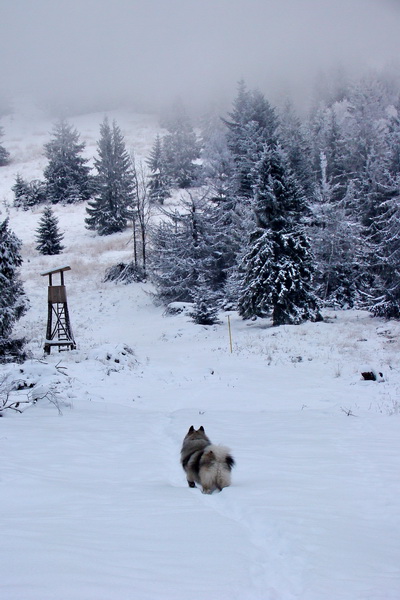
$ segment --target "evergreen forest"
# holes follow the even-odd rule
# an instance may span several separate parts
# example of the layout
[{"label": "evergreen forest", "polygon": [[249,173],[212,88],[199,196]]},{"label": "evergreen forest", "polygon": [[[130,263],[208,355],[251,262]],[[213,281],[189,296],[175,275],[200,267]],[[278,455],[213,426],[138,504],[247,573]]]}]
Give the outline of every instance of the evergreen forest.
[{"label": "evergreen forest", "polygon": [[[150,280],[155,284],[155,301],[168,305],[173,302],[193,303],[193,321],[206,324],[217,322],[219,309],[236,309],[244,320],[270,316],[274,325],[289,324],[320,320],[323,307],[368,309],[377,317],[400,318],[400,87],[376,74],[336,86],[319,94],[308,111],[299,112],[289,100],[276,107],[258,89],[251,89],[241,80],[230,107],[222,114],[214,110],[194,120],[179,101],[160,120],[160,131],[144,164],[135,161],[134,149],[128,149],[119,125],[105,118],[101,126],[93,172],[83,154],[85,146],[78,133],[64,118],[58,121],[44,150],[48,163],[41,180],[27,181],[18,173],[13,188],[15,206],[25,210],[39,204],[87,202],[86,227],[102,237],[133,227],[134,252],[131,265],[117,265],[107,276],[124,282]],[[39,228],[37,251],[56,254],[62,250],[61,237],[68,241],[68,231],[61,235],[50,209],[46,208]],[[6,148],[1,147],[3,165],[13,160]],[[17,304],[19,291],[13,282],[12,302]]]}]

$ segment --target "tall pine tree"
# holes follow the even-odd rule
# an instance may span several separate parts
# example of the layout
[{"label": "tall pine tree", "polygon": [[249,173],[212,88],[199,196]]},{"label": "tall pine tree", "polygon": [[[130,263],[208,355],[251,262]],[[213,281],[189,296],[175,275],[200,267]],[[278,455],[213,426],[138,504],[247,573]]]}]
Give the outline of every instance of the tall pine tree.
[{"label": "tall pine tree", "polygon": [[357,218],[354,182],[349,182],[346,194],[341,198],[338,194],[338,188],[342,187],[339,182],[335,184],[327,177],[327,161],[325,155],[321,152],[321,179],[315,189],[312,210],[313,214],[310,235],[313,245],[315,260],[315,286],[318,297],[326,305],[338,308],[350,308],[354,306],[359,296],[358,289],[361,269],[360,267],[362,242],[361,241],[360,226]]},{"label": "tall pine tree", "polygon": [[73,203],[88,200],[91,194],[89,168],[86,164],[88,161],[81,156],[85,146],[84,143],[79,142],[79,134],[65,119],[61,119],[55,124],[52,140],[45,145],[45,154],[49,162],[44,171],[44,175],[46,183],[46,192],[49,201],[53,203]]},{"label": "tall pine tree", "polygon": [[95,166],[97,170],[96,183],[96,194],[94,199],[88,203],[87,212],[89,216],[85,220],[87,228],[97,231],[101,235],[107,235],[125,230],[127,226],[127,222],[131,215],[134,187],[131,159],[126,149],[123,134],[115,121],[110,125],[107,116],[100,127],[100,138],[98,142],[98,156],[95,160]]},{"label": "tall pine tree", "polygon": [[306,208],[305,198],[289,165],[287,155],[278,144],[271,148],[267,146],[258,167],[258,178],[255,199],[255,209],[257,220],[257,227],[251,236],[249,249],[242,262],[243,277],[239,302],[239,313],[244,319],[267,316],[271,311],[273,325],[298,324],[306,320],[317,320],[321,318],[315,297],[311,289],[312,273],[313,268],[310,245],[302,223]]}]

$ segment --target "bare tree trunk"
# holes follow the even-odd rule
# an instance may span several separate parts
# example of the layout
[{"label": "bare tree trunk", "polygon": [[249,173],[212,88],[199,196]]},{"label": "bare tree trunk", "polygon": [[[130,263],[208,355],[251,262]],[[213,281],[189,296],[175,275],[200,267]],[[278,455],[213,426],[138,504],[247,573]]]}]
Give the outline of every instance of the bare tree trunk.
[{"label": "bare tree trunk", "polygon": [[[140,163],[138,168],[137,168],[134,155],[131,156],[132,161],[133,175],[135,186],[135,209],[138,221],[140,232],[142,267],[145,275],[146,273],[147,249],[147,231],[151,213],[151,205],[149,200],[146,174],[142,163]],[[134,219],[134,238],[135,266],[137,266],[137,233]]]}]

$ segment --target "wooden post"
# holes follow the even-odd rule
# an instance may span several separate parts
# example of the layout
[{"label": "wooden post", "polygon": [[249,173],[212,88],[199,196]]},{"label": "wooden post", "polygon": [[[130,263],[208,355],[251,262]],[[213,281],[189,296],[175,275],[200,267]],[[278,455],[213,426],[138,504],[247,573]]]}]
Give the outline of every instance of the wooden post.
[{"label": "wooden post", "polygon": [[233,350],[232,345],[232,337],[231,328],[230,317],[228,314],[228,329],[229,333],[230,347],[230,352],[231,354]]}]

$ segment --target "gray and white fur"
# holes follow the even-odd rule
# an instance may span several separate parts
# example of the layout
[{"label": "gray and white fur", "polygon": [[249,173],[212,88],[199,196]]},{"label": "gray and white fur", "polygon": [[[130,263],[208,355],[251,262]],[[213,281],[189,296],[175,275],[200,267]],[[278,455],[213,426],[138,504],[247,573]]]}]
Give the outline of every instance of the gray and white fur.
[{"label": "gray and white fur", "polygon": [[196,431],[192,425],[184,439],[181,452],[181,462],[182,466],[185,471],[189,487],[196,487],[196,483],[201,485],[203,493],[210,494],[216,490],[220,491],[225,487],[229,486],[231,482],[231,470],[235,464],[235,462],[228,447],[212,444],[206,434],[203,425]]}]

